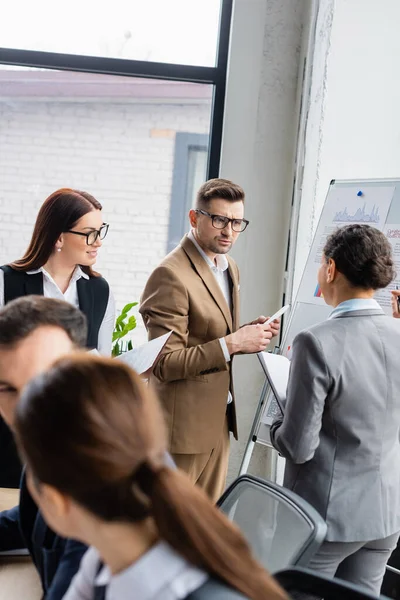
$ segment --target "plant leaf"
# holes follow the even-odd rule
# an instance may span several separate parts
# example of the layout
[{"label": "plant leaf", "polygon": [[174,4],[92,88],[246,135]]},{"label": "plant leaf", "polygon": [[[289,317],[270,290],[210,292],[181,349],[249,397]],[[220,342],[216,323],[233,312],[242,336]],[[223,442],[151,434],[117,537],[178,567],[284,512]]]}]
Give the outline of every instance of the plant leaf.
[{"label": "plant leaf", "polygon": [[134,315],[128,316],[129,311],[134,307],[138,305],[138,302],[132,302],[125,305],[116,320],[112,338],[113,343],[116,342],[112,349],[112,355],[117,356],[128,349],[133,349],[132,341],[130,340],[125,343],[120,340],[137,326],[136,318]]},{"label": "plant leaf", "polygon": [[125,305],[122,310],[120,316],[126,317],[129,312],[132,308],[138,304],[137,302],[133,302]]},{"label": "plant leaf", "polygon": [[125,334],[122,329],[119,331],[114,331],[113,333],[112,340],[113,342],[122,338]]},{"label": "plant leaf", "polygon": [[112,356],[115,357],[120,355],[120,347],[118,342],[116,342],[113,347],[112,350]]},{"label": "plant leaf", "polygon": [[119,325],[123,326],[124,324],[124,320],[126,316],[126,314],[121,314],[117,317],[116,322],[116,326],[120,326]]}]

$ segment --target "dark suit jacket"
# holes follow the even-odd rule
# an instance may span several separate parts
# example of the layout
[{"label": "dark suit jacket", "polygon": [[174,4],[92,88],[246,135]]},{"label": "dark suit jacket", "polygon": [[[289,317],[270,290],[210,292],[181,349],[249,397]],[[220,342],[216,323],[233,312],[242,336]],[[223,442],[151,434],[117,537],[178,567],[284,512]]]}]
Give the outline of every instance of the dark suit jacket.
[{"label": "dark suit jacket", "polygon": [[82,556],[88,548],[81,543],[70,539],[66,539],[56,534],[47,526],[27,488],[24,473],[21,482],[20,502],[18,506],[0,513],[0,551],[24,548],[28,549],[41,578],[45,600],[61,600],[69,587],[72,578],[78,570]]},{"label": "dark suit jacket", "polygon": [[[87,319],[88,331],[87,348],[96,348],[98,343],[98,335],[106,310],[109,297],[109,285],[103,277],[92,277],[88,279],[82,278],[77,281],[77,287],[80,310],[84,313]],[[20,481],[22,468],[15,445],[12,433],[0,416],[0,487],[18,487]],[[6,304],[14,299],[28,295],[43,295],[43,274],[40,272],[33,274],[17,271],[3,264],[0,268],[4,273],[4,303]]]},{"label": "dark suit jacket", "polygon": [[[185,236],[178,247],[168,255],[150,276],[143,292],[140,309],[150,340],[168,332],[172,332],[153,370],[151,378],[163,406],[169,434],[169,448],[172,453],[198,454],[210,452],[216,445],[223,431],[229,389],[233,393],[231,363],[226,361],[219,339],[237,330],[239,321],[239,273],[235,262],[228,256],[232,301],[232,315],[217,281],[210,268],[189,238]],[[234,398],[230,407],[231,417],[230,427],[237,438],[237,431]]]}]

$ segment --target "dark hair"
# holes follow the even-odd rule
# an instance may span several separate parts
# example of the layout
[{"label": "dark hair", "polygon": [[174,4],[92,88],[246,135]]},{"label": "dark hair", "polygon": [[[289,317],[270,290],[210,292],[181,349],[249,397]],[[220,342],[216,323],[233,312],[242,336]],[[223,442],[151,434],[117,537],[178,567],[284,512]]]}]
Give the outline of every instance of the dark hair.
[{"label": "dark hair", "polygon": [[81,311],[65,301],[33,295],[18,298],[10,302],[0,310],[0,346],[11,346],[23,340],[40,326],[55,326],[64,330],[74,344],[78,347],[86,346],[87,330],[86,317]]},{"label": "dark hair", "polygon": [[138,375],[120,361],[85,355],[70,355],[59,360],[50,370],[31,381],[25,389],[17,407],[16,422],[16,434],[20,450],[38,486],[46,483],[67,494],[93,514],[106,521],[138,522],[148,517],[153,517],[161,537],[190,562],[221,579],[253,600],[275,600],[287,598],[285,594],[253,557],[242,534],[212,503],[202,490],[193,485],[186,475],[165,465],[166,435],[161,409],[151,389],[147,388]]},{"label": "dark hair", "polygon": [[[102,210],[102,205],[89,193],[68,188],[63,188],[54,192],[45,200],[38,213],[30,243],[23,257],[11,263],[11,267],[19,271],[27,271],[37,269],[45,265],[54,249],[56,242],[61,234],[73,228],[78,220],[83,216],[93,210]],[[81,266],[82,270],[91,277],[100,275],[92,270],[91,266]]]},{"label": "dark hair", "polygon": [[201,186],[197,193],[196,202],[196,208],[206,208],[209,202],[214,199],[218,198],[235,202],[241,201],[244,202],[245,196],[244,190],[238,185],[227,179],[215,178],[207,181]]},{"label": "dark hair", "polygon": [[368,225],[351,224],[340,228],[328,237],[323,251],[327,261],[333,259],[339,272],[345,276],[352,286],[367,289],[378,289],[386,287],[394,278],[396,274],[393,265],[391,246],[385,235],[375,228]]}]

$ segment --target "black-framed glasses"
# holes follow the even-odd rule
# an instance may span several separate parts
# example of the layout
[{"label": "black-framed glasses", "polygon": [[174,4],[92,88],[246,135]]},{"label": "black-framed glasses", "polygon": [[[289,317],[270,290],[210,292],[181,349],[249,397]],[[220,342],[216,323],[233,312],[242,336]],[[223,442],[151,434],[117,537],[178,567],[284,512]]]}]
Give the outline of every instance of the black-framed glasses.
[{"label": "black-framed glasses", "polygon": [[101,241],[106,237],[109,228],[109,224],[103,223],[99,230],[93,230],[87,233],[83,232],[79,232],[71,230],[69,230],[66,232],[86,237],[86,245],[93,245],[99,237]]},{"label": "black-framed glasses", "polygon": [[219,215],[211,214],[201,209],[196,209],[196,213],[202,214],[211,218],[213,227],[221,230],[225,228],[230,223],[234,232],[243,232],[249,224],[249,221],[245,219],[234,219]]}]

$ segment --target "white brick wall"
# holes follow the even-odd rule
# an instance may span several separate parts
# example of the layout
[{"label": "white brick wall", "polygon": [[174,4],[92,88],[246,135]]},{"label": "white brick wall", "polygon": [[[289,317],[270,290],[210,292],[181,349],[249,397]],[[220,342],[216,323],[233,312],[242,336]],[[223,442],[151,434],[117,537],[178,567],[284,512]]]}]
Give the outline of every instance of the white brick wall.
[{"label": "white brick wall", "polygon": [[[196,133],[209,133],[210,108],[209,104],[131,103],[92,102],[26,101],[8,99],[0,101],[0,259],[3,264],[20,257],[27,246],[38,209],[46,197],[58,188],[66,186],[88,191],[102,203],[105,220],[110,223],[110,230],[102,248],[97,267],[110,283],[119,309],[127,302],[137,300],[150,273],[166,253],[175,142],[174,137],[153,137],[152,130],[169,130]],[[134,343],[142,343],[146,338],[139,317],[140,328],[134,333]]]}]

